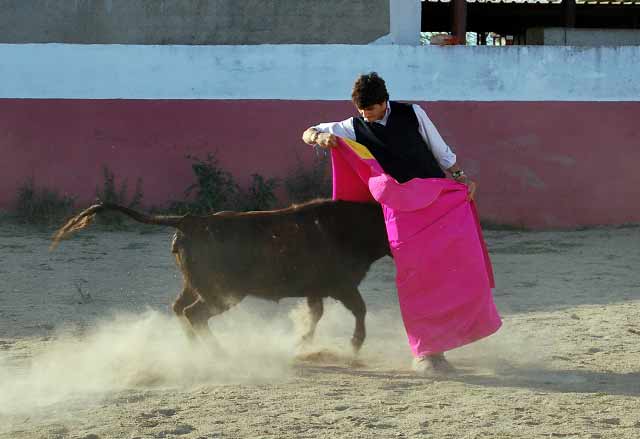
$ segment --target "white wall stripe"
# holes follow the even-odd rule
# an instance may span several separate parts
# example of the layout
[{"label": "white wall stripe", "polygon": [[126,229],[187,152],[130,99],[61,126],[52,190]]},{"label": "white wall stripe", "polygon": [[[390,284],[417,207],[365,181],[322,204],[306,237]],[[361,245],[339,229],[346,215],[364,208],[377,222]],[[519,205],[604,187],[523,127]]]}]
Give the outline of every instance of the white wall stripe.
[{"label": "white wall stripe", "polygon": [[493,101],[640,101],[640,46],[583,48],[538,46],[486,47],[443,47],[320,45],[190,46],[80,45],[57,44],[0,45],[0,98],[139,99],[275,99],[298,100],[348,100],[353,80],[359,73],[376,70],[386,79],[393,98],[404,100]]}]

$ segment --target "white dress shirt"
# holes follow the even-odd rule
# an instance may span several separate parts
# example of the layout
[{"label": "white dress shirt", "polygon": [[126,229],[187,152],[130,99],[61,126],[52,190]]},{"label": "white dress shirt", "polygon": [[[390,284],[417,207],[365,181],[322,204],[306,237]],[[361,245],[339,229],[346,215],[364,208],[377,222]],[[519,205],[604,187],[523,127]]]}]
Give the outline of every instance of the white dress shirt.
[{"label": "white dress shirt", "polygon": [[[456,156],[441,136],[433,123],[429,118],[424,110],[420,106],[413,104],[412,106],[418,120],[419,126],[419,132],[441,167],[445,170],[453,166],[456,162]],[[320,123],[312,128],[324,133],[329,133],[352,140],[356,140],[353,117],[339,122]],[[391,107],[387,101],[385,114],[382,119],[375,122],[385,126],[391,111]]]}]

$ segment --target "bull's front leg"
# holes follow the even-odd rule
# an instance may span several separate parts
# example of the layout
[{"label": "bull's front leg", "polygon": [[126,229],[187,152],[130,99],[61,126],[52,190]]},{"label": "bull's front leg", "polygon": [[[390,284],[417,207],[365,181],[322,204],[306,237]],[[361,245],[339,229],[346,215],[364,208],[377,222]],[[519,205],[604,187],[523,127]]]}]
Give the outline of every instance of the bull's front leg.
[{"label": "bull's front leg", "polygon": [[313,339],[317,325],[323,314],[324,309],[323,306],[323,297],[313,296],[315,297],[307,297],[307,302],[309,310],[310,318],[309,326],[306,333],[302,336],[301,340],[301,344],[306,344],[310,343]]},{"label": "bull's front leg", "polygon": [[183,312],[185,317],[189,322],[196,333],[201,336],[205,337],[209,337],[212,335],[208,326],[208,321],[213,315],[213,314],[205,302],[199,297],[195,302],[185,308]]},{"label": "bull's front leg", "polygon": [[243,297],[239,297],[231,296],[232,297],[221,296],[213,291],[207,289],[206,294],[199,294],[198,298],[195,302],[184,309],[183,314],[201,340],[205,341],[206,345],[214,348],[218,354],[223,353],[222,347],[210,329],[208,323],[209,319],[226,311],[233,306],[241,301]]},{"label": "bull's front leg", "polygon": [[198,297],[195,293],[189,286],[185,286],[180,294],[172,306],[173,311],[178,318],[187,336],[190,340],[194,340],[196,336],[193,325],[191,323],[184,315],[184,310],[198,300]]}]

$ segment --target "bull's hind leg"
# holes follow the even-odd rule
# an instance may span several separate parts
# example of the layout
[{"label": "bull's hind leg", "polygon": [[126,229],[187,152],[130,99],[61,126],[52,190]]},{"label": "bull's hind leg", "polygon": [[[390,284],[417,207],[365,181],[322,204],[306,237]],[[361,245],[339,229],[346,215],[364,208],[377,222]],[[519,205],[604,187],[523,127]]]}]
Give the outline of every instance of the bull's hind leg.
[{"label": "bull's hind leg", "polygon": [[301,342],[304,344],[310,343],[313,339],[317,325],[323,314],[323,297],[307,297],[307,303],[309,308],[310,314],[310,322],[309,327],[307,331],[302,337]]},{"label": "bull's hind leg", "polygon": [[355,327],[351,343],[355,353],[359,351],[366,337],[365,323],[366,307],[365,303],[358,289],[354,287],[346,287],[339,292],[342,294],[332,294],[332,297],[339,301],[348,309],[352,312],[356,320]]}]

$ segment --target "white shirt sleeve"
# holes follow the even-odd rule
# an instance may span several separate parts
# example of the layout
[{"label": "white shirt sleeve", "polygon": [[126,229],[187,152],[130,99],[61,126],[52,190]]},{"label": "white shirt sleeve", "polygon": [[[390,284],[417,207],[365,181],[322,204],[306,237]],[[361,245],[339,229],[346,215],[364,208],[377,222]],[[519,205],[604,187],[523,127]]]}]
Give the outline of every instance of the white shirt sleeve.
[{"label": "white shirt sleeve", "polygon": [[336,122],[322,123],[312,127],[320,132],[334,134],[334,135],[356,141],[356,138],[353,121],[353,116],[347,119],[340,122]]},{"label": "white shirt sleeve", "polygon": [[413,108],[419,123],[419,132],[431,150],[441,167],[445,170],[453,166],[456,162],[456,156],[441,136],[437,129],[424,110],[419,106],[413,103]]}]

